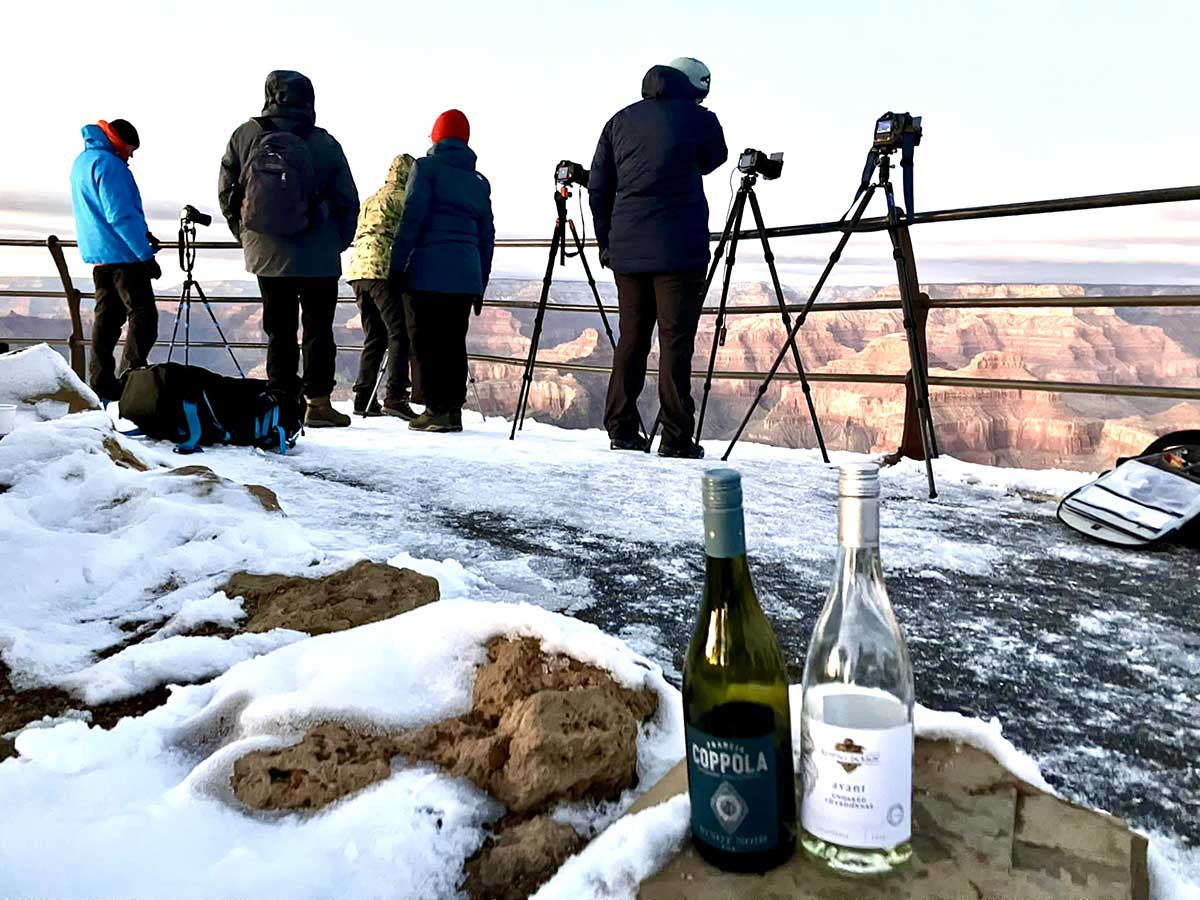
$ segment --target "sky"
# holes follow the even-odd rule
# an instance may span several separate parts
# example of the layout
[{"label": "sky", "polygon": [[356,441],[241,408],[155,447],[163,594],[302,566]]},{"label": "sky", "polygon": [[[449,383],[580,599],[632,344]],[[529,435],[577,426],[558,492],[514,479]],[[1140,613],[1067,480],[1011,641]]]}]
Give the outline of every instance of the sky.
[{"label": "sky", "polygon": [[[15,0],[6,7],[0,70],[8,135],[0,150],[0,237],[70,236],[68,174],[86,123],[123,116],[138,126],[143,143],[132,164],[156,232],[167,238],[184,202],[215,213],[218,162],[232,129],[261,110],[265,75],[277,67],[301,70],[315,83],[318,122],[342,142],[363,199],[379,186],[395,153],[424,153],[434,118],[447,107],[467,112],[480,168],[491,180],[497,228],[501,236],[549,237],[554,223],[552,167],[563,157],[588,163],[605,120],[638,97],[646,68],[684,54],[705,60],[714,75],[707,105],[722,120],[731,162],[705,180],[714,232],[723,225],[735,155],[744,147],[786,152],[783,178],[757,188],[769,226],[837,219],[853,197],[876,117],[893,108],[924,116],[925,136],[916,156],[916,209],[922,210],[1194,184],[1194,43],[1200,16],[1197,2],[859,0],[855,2],[560,2],[459,0],[455,3],[315,2],[30,2]],[[1200,283],[1200,205],[1175,205],[931,226],[913,230],[920,275],[924,281],[1044,281]],[[832,280],[852,284],[882,284],[895,277],[885,237],[855,237]],[[775,242],[785,283],[812,283],[835,242],[829,235]],[[545,251],[498,251],[498,274],[540,274]],[[0,274],[37,274],[46,269],[46,256],[0,248]],[[237,255],[205,261],[201,277],[239,277]],[[738,280],[762,276],[761,256],[748,249],[739,258]],[[228,238],[216,224],[203,237]]]}]

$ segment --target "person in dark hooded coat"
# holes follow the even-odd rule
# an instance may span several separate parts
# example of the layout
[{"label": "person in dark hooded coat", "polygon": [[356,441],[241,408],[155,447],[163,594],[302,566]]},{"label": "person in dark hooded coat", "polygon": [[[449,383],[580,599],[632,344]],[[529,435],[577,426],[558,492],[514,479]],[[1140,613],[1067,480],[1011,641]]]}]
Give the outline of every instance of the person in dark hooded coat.
[{"label": "person in dark hooded coat", "polygon": [[709,256],[708,208],[701,179],[724,163],[728,154],[722,129],[715,115],[699,105],[708,94],[709,70],[696,60],[682,57],[668,66],[653,66],[643,79],[642,100],[618,112],[603,128],[589,174],[589,197],[602,264],[614,271],[620,306],[620,335],[608,391],[605,422],[613,450],[646,450],[645,440],[639,433],[637,401],[645,382],[647,360],[657,322],[660,348],[659,389],[663,435],[659,455],[699,458],[704,452],[694,441],[694,404],[691,394],[691,365]]},{"label": "person in dark hooded coat", "polygon": [[[350,419],[332,407],[329,400],[335,384],[336,346],[333,331],[342,253],[353,242],[359,206],[358,192],[341,145],[327,131],[315,125],[315,99],[311,80],[296,71],[273,71],[267,77],[263,113],[235,129],[221,163],[218,190],[221,211],[244,251],[246,269],[258,278],[263,301],[263,327],[268,336],[267,373],[271,388],[298,401],[307,396],[306,424],[316,427],[349,425]],[[303,324],[303,379],[298,377],[299,354],[296,339],[299,322]],[[290,189],[298,192],[298,210],[283,207]],[[282,181],[270,182],[269,177],[282,175]]]}]

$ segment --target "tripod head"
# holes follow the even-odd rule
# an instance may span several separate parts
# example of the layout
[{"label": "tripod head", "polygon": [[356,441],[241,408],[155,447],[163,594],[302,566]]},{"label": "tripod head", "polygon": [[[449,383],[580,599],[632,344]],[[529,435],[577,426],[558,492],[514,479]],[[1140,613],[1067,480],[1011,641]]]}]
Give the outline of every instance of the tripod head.
[{"label": "tripod head", "polygon": [[196,253],[196,226],[200,225],[206,227],[211,225],[212,216],[201,212],[190,204],[184,206],[181,211],[178,235],[178,251],[180,268],[184,271],[189,282],[192,278]]}]

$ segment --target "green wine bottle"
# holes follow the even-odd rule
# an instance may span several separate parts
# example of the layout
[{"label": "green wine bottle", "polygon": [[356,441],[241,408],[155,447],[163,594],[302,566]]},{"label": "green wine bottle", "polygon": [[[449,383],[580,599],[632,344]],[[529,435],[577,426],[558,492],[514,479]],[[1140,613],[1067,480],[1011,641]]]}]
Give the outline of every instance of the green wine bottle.
[{"label": "green wine bottle", "polygon": [[796,839],[796,803],[788,686],[783,654],[754,591],[747,563],[740,474],[728,468],[706,471],[702,482],[706,554],[706,577],[702,601],[684,667],[683,682],[687,760],[693,841],[700,855],[719,869],[760,873],[785,862],[794,851]]}]

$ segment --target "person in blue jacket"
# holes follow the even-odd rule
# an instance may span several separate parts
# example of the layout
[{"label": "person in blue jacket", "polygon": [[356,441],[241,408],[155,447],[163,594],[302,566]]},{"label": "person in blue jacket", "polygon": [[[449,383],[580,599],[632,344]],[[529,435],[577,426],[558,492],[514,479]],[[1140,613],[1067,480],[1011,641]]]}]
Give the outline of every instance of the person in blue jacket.
[{"label": "person in blue jacket", "polygon": [[437,118],[431,134],[433,145],[425,157],[416,160],[407,185],[403,219],[394,241],[391,262],[392,275],[402,287],[409,335],[421,381],[426,410],[408,425],[413,431],[458,432],[462,430],[461,410],[465,403],[468,377],[466,339],[472,307],[478,316],[491,272],[495,236],[489,181],[476,170],[476,155],[468,146],[471,128],[464,113],[451,109]]},{"label": "person in blue jacket", "polygon": [[161,277],[161,270],[154,256],[158,244],[148,230],[140,194],[128,162],[140,145],[139,133],[127,120],[119,119],[83,126],[84,149],[75,160],[71,174],[72,201],[79,249],[84,262],[93,264],[95,310],[88,380],[103,402],[118,399],[122,390],[113,355],[125,322],[129,322],[121,365],[122,370],[145,365],[157,338],[158,316],[152,280]]},{"label": "person in blue jacket", "polygon": [[613,269],[618,292],[620,333],[607,395],[605,423],[613,450],[646,450],[645,439],[640,435],[637,401],[645,383],[647,362],[656,322],[660,333],[659,393],[663,434],[660,456],[700,458],[704,450],[694,442],[694,404],[691,394],[691,365],[709,258],[708,208],[701,179],[724,163],[728,154],[718,117],[701,106],[712,80],[707,67],[693,58],[679,58],[667,66],[653,66],[643,78],[642,100],[616,113],[603,128],[589,173],[589,194],[601,264]]}]

